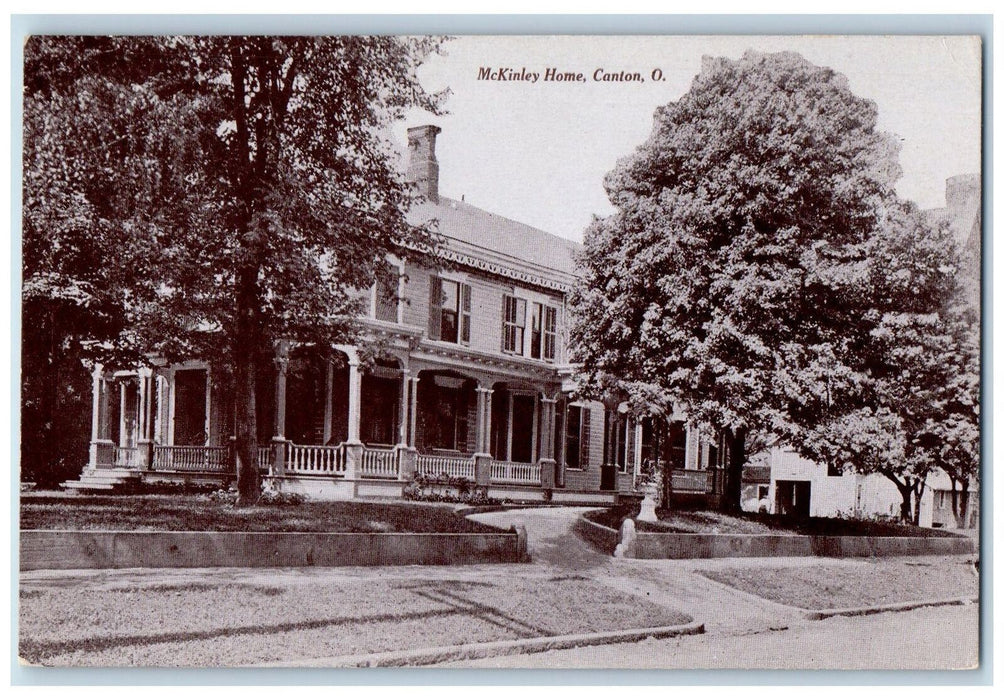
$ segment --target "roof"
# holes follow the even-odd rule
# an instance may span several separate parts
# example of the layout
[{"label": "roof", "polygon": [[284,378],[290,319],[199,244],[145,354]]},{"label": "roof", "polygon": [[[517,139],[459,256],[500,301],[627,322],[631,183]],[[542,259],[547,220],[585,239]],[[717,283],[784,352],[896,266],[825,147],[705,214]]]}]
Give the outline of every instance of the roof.
[{"label": "roof", "polygon": [[453,248],[465,248],[469,246],[490,252],[511,262],[526,263],[531,267],[548,269],[572,276],[576,275],[574,257],[582,245],[533,227],[484,210],[463,202],[440,196],[438,204],[427,201],[412,207],[411,216],[423,221],[435,219],[439,222],[438,230],[446,239],[447,246]]}]

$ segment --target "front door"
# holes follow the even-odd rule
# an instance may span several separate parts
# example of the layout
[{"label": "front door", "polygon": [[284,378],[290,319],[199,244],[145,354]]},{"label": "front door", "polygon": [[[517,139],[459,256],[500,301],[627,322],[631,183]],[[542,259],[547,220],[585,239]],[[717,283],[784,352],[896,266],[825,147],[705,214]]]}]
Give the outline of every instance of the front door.
[{"label": "front door", "polygon": [[535,400],[533,396],[514,394],[512,398],[512,433],[510,462],[530,463],[534,461],[533,457]]}]

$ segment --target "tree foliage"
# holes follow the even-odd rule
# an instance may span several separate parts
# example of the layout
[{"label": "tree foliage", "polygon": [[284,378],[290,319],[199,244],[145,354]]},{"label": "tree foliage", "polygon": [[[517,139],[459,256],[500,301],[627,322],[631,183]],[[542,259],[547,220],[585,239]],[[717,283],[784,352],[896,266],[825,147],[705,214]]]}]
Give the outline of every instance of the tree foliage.
[{"label": "tree foliage", "polygon": [[[884,335],[899,313],[917,319],[936,308],[954,271],[947,231],[927,223],[912,204],[898,200],[892,187],[900,174],[895,139],[877,130],[877,106],[852,94],[844,77],[790,53],[764,54],[749,52],[741,60],[707,59],[687,94],[656,111],[651,137],[607,175],[606,188],[616,213],[594,221],[585,234],[585,283],[574,296],[573,356],[583,365],[585,391],[597,391],[614,376],[629,393],[633,384],[654,387],[665,396],[657,405],[679,402],[692,421],[729,433],[732,445],[725,507],[737,508],[746,436],[753,433],[785,439],[804,453],[822,456],[826,444],[850,451],[849,437],[872,436],[853,453],[856,466],[876,459],[895,471],[894,444],[911,454],[913,442],[904,443],[896,395],[907,395],[889,348],[877,348],[883,336],[899,349],[903,339]],[[929,416],[924,398],[910,405]]]},{"label": "tree foliage", "polygon": [[[387,137],[390,124],[412,106],[439,113],[442,96],[425,93],[416,79],[417,66],[440,45],[436,38],[368,37],[150,37],[62,38],[33,38],[26,48],[26,277],[40,279],[71,266],[71,277],[109,302],[119,323],[114,345],[175,360],[196,356],[212,360],[232,375],[241,490],[248,499],[256,495],[254,383],[259,366],[277,339],[291,338],[324,346],[353,339],[360,290],[372,284],[388,254],[414,258],[432,253],[437,241],[429,226],[410,226],[405,216],[416,195],[396,169]],[[81,261],[72,263],[65,253],[66,241],[82,241]]]}]

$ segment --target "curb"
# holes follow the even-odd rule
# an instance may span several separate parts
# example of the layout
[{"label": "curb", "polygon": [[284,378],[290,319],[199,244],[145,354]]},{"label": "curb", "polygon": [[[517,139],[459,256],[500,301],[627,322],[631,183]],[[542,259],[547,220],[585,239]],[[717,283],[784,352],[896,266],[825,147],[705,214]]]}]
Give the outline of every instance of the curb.
[{"label": "curb", "polygon": [[838,616],[858,616],[874,614],[885,612],[906,611],[924,607],[936,607],[954,605],[966,605],[978,603],[978,597],[961,597],[955,598],[911,601],[854,608],[842,608],[813,610],[805,611],[804,618],[812,620],[820,620]]},{"label": "curb", "polygon": [[687,624],[671,626],[631,629],[608,632],[577,634],[436,647],[422,649],[310,659],[288,662],[263,664],[267,667],[354,667],[358,668],[375,667],[421,666],[460,660],[476,659],[525,653],[535,653],[549,650],[639,641],[648,638],[663,638],[704,633],[704,623],[691,622]]}]

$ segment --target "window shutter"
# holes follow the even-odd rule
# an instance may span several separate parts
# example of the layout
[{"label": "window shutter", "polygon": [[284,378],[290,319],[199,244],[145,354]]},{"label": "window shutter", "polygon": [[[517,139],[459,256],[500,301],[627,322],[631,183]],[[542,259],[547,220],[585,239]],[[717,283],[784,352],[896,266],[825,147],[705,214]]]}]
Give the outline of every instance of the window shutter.
[{"label": "window shutter", "polygon": [[590,453],[591,415],[591,409],[582,406],[581,413],[580,454],[580,468],[584,470],[588,469],[589,465]]},{"label": "window shutter", "polygon": [[461,343],[470,344],[471,324],[471,285],[461,284],[461,308],[460,331],[460,339]]},{"label": "window shutter", "polygon": [[442,291],[440,278],[436,275],[430,275],[430,282],[429,305],[429,318],[428,337],[432,340],[439,340],[441,329],[441,295]]},{"label": "window shutter", "polygon": [[507,327],[506,323],[508,318],[508,310],[510,297],[504,294],[503,298],[501,326],[502,330],[501,337],[501,351],[506,352],[508,348],[507,343]]}]

